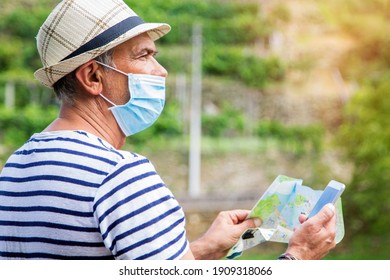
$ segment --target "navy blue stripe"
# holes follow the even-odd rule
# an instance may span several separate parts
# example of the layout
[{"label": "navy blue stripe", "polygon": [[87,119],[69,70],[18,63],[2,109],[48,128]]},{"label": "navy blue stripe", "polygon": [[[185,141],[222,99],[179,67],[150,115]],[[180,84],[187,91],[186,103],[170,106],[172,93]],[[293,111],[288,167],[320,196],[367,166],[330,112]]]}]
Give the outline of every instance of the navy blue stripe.
[{"label": "navy blue stripe", "polygon": [[[124,248],[116,253],[115,257],[119,257],[119,256],[128,252],[134,249],[143,245],[151,242],[157,238],[169,232],[178,225],[184,221],[184,218],[181,218],[170,226],[150,237],[144,239],[134,244]],[[158,249],[153,252],[157,252],[156,253],[163,251],[163,250]]]},{"label": "navy blue stripe", "polygon": [[142,207],[118,219],[108,226],[106,231],[102,236],[103,240],[107,237],[110,231],[119,224],[143,212],[160,204],[172,198],[171,196],[167,195]]},{"label": "navy blue stripe", "polygon": [[80,130],[75,130],[74,132],[81,135],[89,137],[87,132]]},{"label": "navy blue stripe", "polygon": [[45,161],[35,162],[27,164],[9,163],[6,164],[5,167],[10,167],[20,169],[24,169],[33,167],[44,166],[57,166],[68,167],[86,171],[96,174],[101,175],[107,175],[107,172],[106,172],[83,165],[68,162],[60,161],[54,161],[50,160],[52,161]]},{"label": "navy blue stripe", "polygon": [[37,252],[35,253],[24,253],[4,252],[0,251],[0,255],[1,257],[12,258],[35,259],[39,258],[42,259],[46,259],[67,260],[112,260],[114,259],[112,255],[106,256],[67,256],[55,254]]},{"label": "navy blue stripe", "polygon": [[[137,181],[158,174],[154,171],[150,172],[148,172],[132,178],[122,183],[113,189],[96,201],[95,205],[93,206],[93,210],[96,211],[97,207],[104,201],[117,192],[122,189]],[[134,164],[130,164],[132,165],[125,165],[116,172],[112,173],[118,176],[118,174],[131,168]],[[102,182],[101,186],[102,185],[106,184],[109,180],[107,176],[106,179]],[[112,178],[112,175],[108,177]]]},{"label": "navy blue stripe", "polygon": [[99,232],[99,228],[89,227],[84,227],[72,226],[65,224],[63,224],[44,222],[33,221],[29,222],[9,221],[1,221],[0,219],[0,226],[6,226],[27,227],[43,227],[59,229],[72,231],[81,232],[88,232],[90,233]]},{"label": "navy blue stripe", "polygon": [[54,191],[38,191],[20,192],[16,192],[0,191],[0,196],[13,197],[24,197],[45,196],[50,196],[54,197],[65,198],[71,200],[87,202],[91,202],[95,199],[92,197],[80,196],[66,193]]},{"label": "navy blue stripe", "polygon": [[101,144],[103,146],[108,150],[116,154],[122,158],[123,160],[124,158],[124,157],[120,152],[116,150],[112,147],[107,147],[105,143],[104,143],[102,139],[98,138],[98,140]]},{"label": "navy blue stripe", "polygon": [[99,184],[92,183],[88,181],[84,181],[67,177],[58,176],[50,175],[42,175],[38,176],[32,176],[19,178],[13,177],[0,177],[0,181],[4,181],[16,183],[23,183],[27,182],[44,180],[47,181],[56,181],[70,183],[78,185],[86,186],[87,187],[97,188],[101,185]]},{"label": "navy blue stripe", "polygon": [[18,155],[29,155],[35,153],[52,153],[50,152],[58,153],[62,153],[74,155],[95,159],[109,164],[115,166],[117,163],[114,161],[109,160],[103,157],[101,157],[91,154],[89,154],[68,149],[58,148],[48,148],[46,149],[42,149],[22,150],[17,151],[13,154]]},{"label": "navy blue stripe", "polygon": [[137,260],[143,260],[151,257],[152,256],[157,254],[162,251],[171,246],[181,239],[183,236],[185,232],[183,231],[181,234],[170,242],[166,244],[160,248],[143,255],[137,258],[134,259]]},{"label": "navy blue stripe", "polygon": [[129,163],[124,165],[106,177],[102,183],[103,184],[107,183],[109,181],[114,178],[117,178],[118,175],[123,172],[127,172],[129,168],[130,169],[134,167],[139,166],[143,164],[147,164],[151,162],[146,158],[143,158],[139,160],[131,163]]},{"label": "navy blue stripe", "polygon": [[126,19],[109,28],[91,40],[80,47],[62,60],[63,61],[71,58],[81,54],[95,49],[103,46],[111,42],[128,31],[141,24],[145,22],[137,16],[133,16]]},{"label": "navy blue stripe", "polygon": [[[55,137],[57,138],[53,138],[47,139],[48,138],[43,139],[37,138],[32,138],[27,142],[49,142],[54,141],[69,142],[79,144],[101,150],[113,152],[123,158],[123,157],[119,152],[115,150],[111,147],[106,147],[103,143],[103,141],[99,138],[98,137],[99,142],[105,147],[98,146],[81,140],[71,138],[63,137]],[[89,137],[87,134],[79,131],[75,131],[78,133],[85,136]]]},{"label": "navy blue stripe", "polygon": [[137,232],[146,228],[156,223],[174,213],[180,210],[181,208],[180,206],[176,206],[176,207],[171,209],[167,211],[161,215],[145,223],[131,229],[116,236],[111,245],[109,248],[112,252],[118,241]]},{"label": "navy blue stripe", "polygon": [[141,190],[131,195],[120,201],[114,205],[102,214],[99,218],[99,223],[101,223],[104,219],[107,216],[115,210],[126,203],[140,196],[157,189],[165,186],[165,185],[160,183],[155,185]]},{"label": "navy blue stripe", "polygon": [[88,247],[98,248],[100,247],[105,248],[104,243],[102,242],[96,242],[74,241],[63,240],[35,237],[24,237],[4,236],[0,236],[0,241],[16,242],[27,243],[34,243],[34,242],[50,244],[65,246],[69,246]]},{"label": "navy blue stripe", "polygon": [[44,142],[52,142],[56,141],[65,142],[69,142],[84,145],[82,146],[86,146],[94,148],[101,150],[108,150],[105,148],[103,148],[100,146],[95,145],[78,139],[65,137],[55,137],[53,138],[32,138],[26,143],[33,142],[37,142],[35,143]]},{"label": "navy blue stripe", "polygon": [[61,208],[45,206],[28,206],[24,207],[6,206],[1,206],[0,204],[0,211],[21,212],[40,212],[38,211],[45,212],[49,212],[80,217],[93,217],[93,213],[91,212],[85,212],[77,211]]},{"label": "navy blue stripe", "polygon": [[185,239],[185,241],[183,245],[179,250],[178,252],[177,252],[173,255],[172,256],[167,258],[169,260],[174,260],[178,258],[178,256],[180,256],[184,251],[187,246],[187,239]]}]

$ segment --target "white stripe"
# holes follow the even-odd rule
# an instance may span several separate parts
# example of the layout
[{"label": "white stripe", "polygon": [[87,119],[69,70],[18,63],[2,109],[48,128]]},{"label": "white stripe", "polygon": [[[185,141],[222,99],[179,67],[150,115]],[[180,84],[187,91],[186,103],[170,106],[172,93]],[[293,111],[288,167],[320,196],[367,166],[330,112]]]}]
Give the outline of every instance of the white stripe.
[{"label": "white stripe", "polygon": [[[94,228],[98,230],[97,218],[105,213],[119,201],[156,184],[163,185],[161,178],[155,174],[139,180],[121,189],[97,206],[95,217],[75,217],[71,215],[44,211],[19,212],[15,211],[0,211],[0,221],[35,222],[35,226],[28,227],[22,226],[0,226],[0,236],[27,237],[36,237],[74,241],[84,241],[98,243],[103,241],[100,232],[80,232],[64,229],[58,229],[42,226],[37,226],[39,222],[85,228]],[[94,201],[90,202],[80,201],[59,197],[42,195],[36,196],[0,196],[3,206],[22,207],[33,206],[54,207],[67,210],[89,213],[93,211],[93,203],[97,201],[119,185],[140,174],[155,171],[153,166],[148,162],[128,169],[99,188],[86,187],[69,182],[51,181],[32,181],[21,184],[2,181],[0,185],[0,191],[16,192],[51,191],[67,193],[85,197],[95,197]],[[89,134],[68,131],[60,133],[46,133],[34,135],[38,139],[49,139],[61,136],[85,142],[87,144],[96,145],[99,149],[87,145],[61,140],[47,142],[43,141],[39,142],[30,141],[23,149],[64,148],[102,157],[113,162],[117,162],[116,166],[93,158],[67,154],[59,152],[12,156],[11,160],[15,163],[25,164],[31,161],[53,160],[67,162],[79,162],[94,169],[102,170],[109,175],[124,166],[137,162],[144,158],[121,150],[119,154],[109,150],[114,148],[109,144]],[[0,251],[8,252],[35,253],[46,253],[71,256],[99,256],[108,254],[106,247],[95,248],[68,246],[59,246],[51,244],[33,242],[17,243],[19,242],[0,241]],[[67,167],[52,165],[20,169],[16,168],[4,168],[0,176],[21,177],[42,175],[42,169],[46,175],[66,176],[93,184],[100,185],[106,176]],[[139,196],[116,209],[103,220],[100,230],[104,232],[112,223],[131,212],[141,208],[153,201],[160,199],[165,196],[171,197],[172,193],[164,186]],[[114,227],[105,241],[106,246],[110,246],[117,235],[133,229],[139,225],[145,223],[178,206],[176,199],[170,199]],[[144,229],[118,241],[116,251],[127,247],[153,235],[184,217],[184,213],[180,209]],[[178,226],[149,243],[119,257],[124,258],[134,258],[161,247],[184,232],[184,222]],[[186,240],[185,236],[173,245],[152,258],[167,258],[179,251]]]}]

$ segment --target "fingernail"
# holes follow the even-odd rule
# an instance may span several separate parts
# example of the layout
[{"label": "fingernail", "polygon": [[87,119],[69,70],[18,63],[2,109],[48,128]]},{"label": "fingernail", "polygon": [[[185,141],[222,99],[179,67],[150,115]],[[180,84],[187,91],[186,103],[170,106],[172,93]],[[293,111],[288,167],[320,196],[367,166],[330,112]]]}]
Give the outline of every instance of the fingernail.
[{"label": "fingernail", "polygon": [[262,223],[260,219],[256,218],[254,219],[254,223],[256,227],[260,227]]},{"label": "fingernail", "polygon": [[324,206],[328,207],[332,212],[335,212],[335,206],[331,203],[329,203]]}]

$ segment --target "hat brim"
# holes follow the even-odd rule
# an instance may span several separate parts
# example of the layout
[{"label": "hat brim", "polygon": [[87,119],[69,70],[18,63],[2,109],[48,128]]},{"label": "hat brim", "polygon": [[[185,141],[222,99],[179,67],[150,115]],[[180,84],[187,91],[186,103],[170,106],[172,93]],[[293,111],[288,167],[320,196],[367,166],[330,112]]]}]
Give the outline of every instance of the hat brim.
[{"label": "hat brim", "polygon": [[80,66],[96,57],[126,41],[143,33],[147,33],[153,41],[157,40],[169,32],[171,28],[168,24],[162,23],[142,23],[123,34],[105,45],[60,62],[54,65],[38,69],[34,74],[35,78],[41,82],[45,86],[52,88],[54,84],[63,77],[72,72]]}]

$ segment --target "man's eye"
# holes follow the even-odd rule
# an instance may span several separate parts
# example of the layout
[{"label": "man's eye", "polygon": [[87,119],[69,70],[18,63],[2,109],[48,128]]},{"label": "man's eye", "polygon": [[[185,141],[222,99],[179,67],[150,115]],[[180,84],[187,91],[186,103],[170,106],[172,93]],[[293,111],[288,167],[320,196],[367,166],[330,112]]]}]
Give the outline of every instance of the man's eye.
[{"label": "man's eye", "polygon": [[149,58],[154,57],[156,56],[158,52],[155,52],[151,51],[140,55],[139,58],[140,59],[145,59]]},{"label": "man's eye", "polygon": [[147,58],[152,54],[148,53],[146,53],[142,55],[141,54],[140,58]]},{"label": "man's eye", "polygon": [[138,56],[138,59],[146,59],[148,56],[148,54],[145,54]]}]

